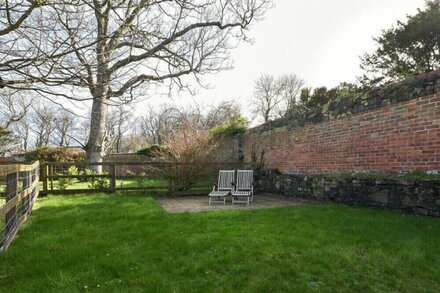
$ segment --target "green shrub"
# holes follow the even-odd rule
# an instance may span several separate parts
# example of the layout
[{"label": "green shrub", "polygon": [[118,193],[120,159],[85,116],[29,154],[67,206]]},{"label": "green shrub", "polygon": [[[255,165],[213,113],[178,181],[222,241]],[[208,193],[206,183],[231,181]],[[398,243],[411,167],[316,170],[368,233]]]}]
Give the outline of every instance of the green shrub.
[{"label": "green shrub", "polygon": [[94,183],[90,187],[101,190],[101,189],[105,189],[109,188],[109,180],[106,178],[95,178]]},{"label": "green shrub", "polygon": [[[57,184],[59,189],[64,190],[66,190],[68,186],[72,185],[75,181],[77,179],[73,178],[61,178],[59,179]],[[79,174],[78,169],[76,166],[72,166],[68,168],[67,173],[69,175],[73,175],[71,176],[77,175]]]},{"label": "green shrub", "polygon": [[[109,187],[109,181],[107,178],[101,177],[96,177],[92,176],[97,174],[98,173],[90,169],[85,169],[83,173],[83,177],[85,181],[89,182],[89,188],[98,189],[105,189]],[[99,175],[104,175],[107,173],[102,173]]]},{"label": "green shrub", "polygon": [[216,137],[224,135],[236,135],[236,134],[245,132],[248,127],[249,124],[245,117],[244,117],[239,114],[235,114],[232,118],[225,122],[216,126],[211,129],[211,133],[213,137]]},{"label": "green shrub", "polygon": [[128,169],[127,174],[131,176],[136,176],[136,178],[135,179],[138,187],[144,187],[146,185],[146,181],[148,180],[147,174],[144,172],[137,173],[129,170]]},{"label": "green shrub", "polygon": [[138,151],[137,152],[138,155],[143,155],[151,157],[155,157],[160,156],[164,154],[169,152],[169,151],[166,146],[158,145],[155,144],[143,149],[142,149]]},{"label": "green shrub", "polygon": [[70,178],[60,178],[59,180],[58,178],[57,184],[59,189],[62,190],[66,190],[67,188],[70,184]]},{"label": "green shrub", "polygon": [[81,149],[77,148],[55,147],[44,147],[25,153],[25,157],[27,161],[34,161],[39,160],[47,162],[85,162],[85,151]]}]

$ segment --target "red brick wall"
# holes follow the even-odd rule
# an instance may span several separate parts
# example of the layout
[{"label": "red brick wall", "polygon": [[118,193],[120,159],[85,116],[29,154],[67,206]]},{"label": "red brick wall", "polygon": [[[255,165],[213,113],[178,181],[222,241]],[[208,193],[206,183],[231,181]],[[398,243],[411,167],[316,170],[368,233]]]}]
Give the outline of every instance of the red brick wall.
[{"label": "red brick wall", "polygon": [[386,106],[380,108],[317,124],[310,124],[300,128],[289,129],[285,127],[277,128],[264,132],[258,129],[252,129],[245,133],[243,150],[245,162],[251,162],[252,148],[256,149],[258,155],[264,148],[265,152],[265,168],[276,168],[283,172],[292,172],[306,174],[313,174],[334,171],[388,171],[396,172],[404,170],[440,170],[440,94],[436,94]]}]

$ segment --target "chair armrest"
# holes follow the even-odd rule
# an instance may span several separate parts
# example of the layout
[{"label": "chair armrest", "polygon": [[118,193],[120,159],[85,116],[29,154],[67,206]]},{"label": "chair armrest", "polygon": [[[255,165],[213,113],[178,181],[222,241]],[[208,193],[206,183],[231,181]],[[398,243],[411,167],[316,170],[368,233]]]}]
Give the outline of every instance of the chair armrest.
[{"label": "chair armrest", "polygon": [[213,183],[213,191],[217,190],[218,188],[216,187],[218,187],[216,183]]}]

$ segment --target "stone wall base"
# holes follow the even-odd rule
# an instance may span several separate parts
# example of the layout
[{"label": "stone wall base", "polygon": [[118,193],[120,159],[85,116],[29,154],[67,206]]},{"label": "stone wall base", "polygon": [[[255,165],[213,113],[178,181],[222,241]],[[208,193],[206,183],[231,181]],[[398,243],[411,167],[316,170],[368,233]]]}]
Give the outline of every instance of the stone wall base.
[{"label": "stone wall base", "polygon": [[378,179],[332,178],[322,175],[306,176],[294,174],[284,174],[276,170],[265,170],[263,171],[256,171],[255,188],[257,192],[267,192],[289,196],[293,196],[310,200],[344,203],[344,204],[400,210],[410,213],[440,217],[440,181],[426,180],[395,179]]}]

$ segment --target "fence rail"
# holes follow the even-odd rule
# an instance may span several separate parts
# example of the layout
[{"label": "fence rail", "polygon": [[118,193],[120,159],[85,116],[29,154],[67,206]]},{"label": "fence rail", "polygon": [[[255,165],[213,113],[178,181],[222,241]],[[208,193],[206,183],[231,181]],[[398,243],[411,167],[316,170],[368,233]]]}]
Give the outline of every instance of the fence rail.
[{"label": "fence rail", "polygon": [[[225,162],[191,163],[163,162],[123,162],[81,163],[43,162],[41,165],[41,173],[42,189],[41,194],[67,194],[122,191],[135,190],[148,190],[166,194],[189,194],[206,193],[217,179],[219,169],[229,169],[252,168],[250,164]],[[97,167],[102,168],[103,173],[94,173],[92,170]]]},{"label": "fence rail", "polygon": [[40,165],[38,161],[30,165],[22,164],[0,165],[0,182],[2,191],[1,193],[4,197],[4,204],[0,206],[0,218],[4,220],[4,224],[0,226],[0,251],[3,251],[7,249],[18,231],[20,226],[27,218],[31,212],[39,193],[38,189]]}]

